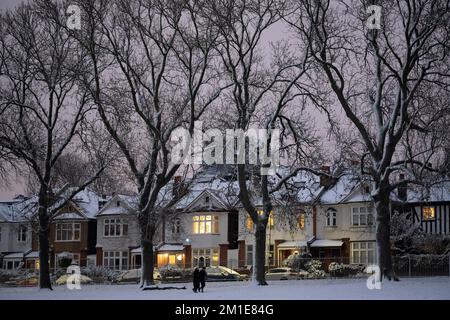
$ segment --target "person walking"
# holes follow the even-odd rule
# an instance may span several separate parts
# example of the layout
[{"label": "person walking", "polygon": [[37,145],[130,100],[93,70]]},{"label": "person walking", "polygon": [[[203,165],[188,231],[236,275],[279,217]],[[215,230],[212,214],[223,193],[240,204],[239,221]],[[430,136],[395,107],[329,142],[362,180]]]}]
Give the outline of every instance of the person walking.
[{"label": "person walking", "polygon": [[205,283],[207,274],[206,272],[206,268],[204,266],[199,272],[199,276],[200,288],[201,292],[204,292]]},{"label": "person walking", "polygon": [[200,281],[199,274],[200,272],[197,266],[194,270],[193,275],[193,290],[195,293],[199,291],[200,289]]}]

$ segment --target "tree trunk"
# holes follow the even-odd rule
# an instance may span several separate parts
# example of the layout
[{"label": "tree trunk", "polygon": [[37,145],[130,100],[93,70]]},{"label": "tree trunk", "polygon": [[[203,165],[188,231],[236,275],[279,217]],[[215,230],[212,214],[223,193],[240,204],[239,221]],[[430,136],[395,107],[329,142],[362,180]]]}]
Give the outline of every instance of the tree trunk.
[{"label": "tree trunk", "polygon": [[391,252],[390,233],[390,205],[389,192],[387,186],[378,188],[379,192],[374,198],[376,213],[376,230],[377,252],[378,265],[381,273],[380,278],[386,277],[389,280],[393,280],[398,281],[398,277],[396,276],[393,268]]},{"label": "tree trunk", "polygon": [[144,234],[141,239],[142,258],[141,276],[141,280],[140,287],[142,288],[148,286],[154,285],[153,275],[154,269],[154,265],[153,260],[154,256],[153,247],[153,241]]},{"label": "tree trunk", "polygon": [[256,226],[255,235],[255,259],[254,264],[256,279],[258,285],[267,285],[265,278],[265,262],[266,240],[266,226],[263,222],[258,222]]},{"label": "tree trunk", "polygon": [[43,226],[41,225],[38,232],[39,240],[39,263],[40,261],[39,270],[39,289],[48,289],[52,290],[50,278],[49,250],[48,230],[48,226]]}]

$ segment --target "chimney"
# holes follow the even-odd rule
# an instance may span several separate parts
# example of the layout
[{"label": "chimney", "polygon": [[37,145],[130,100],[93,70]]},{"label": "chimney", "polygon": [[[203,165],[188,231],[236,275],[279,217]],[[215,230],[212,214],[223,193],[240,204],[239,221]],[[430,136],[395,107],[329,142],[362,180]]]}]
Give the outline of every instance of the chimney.
[{"label": "chimney", "polygon": [[[321,175],[320,178],[320,186],[325,187],[326,187],[330,186],[332,182],[331,178],[327,176]],[[331,173],[330,166],[322,166],[321,169],[321,171],[327,174],[329,174]]]},{"label": "chimney", "polygon": [[407,199],[407,184],[408,183],[404,182],[405,178],[404,174],[400,174],[399,177],[400,183],[397,188],[397,193],[398,199],[402,201],[406,201]]}]

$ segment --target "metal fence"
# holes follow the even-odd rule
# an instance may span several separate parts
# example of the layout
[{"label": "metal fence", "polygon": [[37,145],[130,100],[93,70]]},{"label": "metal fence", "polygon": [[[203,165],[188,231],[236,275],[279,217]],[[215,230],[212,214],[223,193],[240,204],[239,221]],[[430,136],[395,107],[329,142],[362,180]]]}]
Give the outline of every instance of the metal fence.
[{"label": "metal fence", "polygon": [[396,273],[399,277],[418,277],[441,276],[450,276],[450,256],[444,255],[406,255],[400,256],[393,257],[393,261],[394,269]]}]

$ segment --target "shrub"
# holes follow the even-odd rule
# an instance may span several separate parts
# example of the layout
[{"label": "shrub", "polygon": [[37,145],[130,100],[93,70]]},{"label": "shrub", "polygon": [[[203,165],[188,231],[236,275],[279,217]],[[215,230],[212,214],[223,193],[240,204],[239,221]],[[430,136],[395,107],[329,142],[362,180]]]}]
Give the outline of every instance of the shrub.
[{"label": "shrub", "polygon": [[94,283],[95,282],[98,283],[106,282],[110,282],[114,281],[121,272],[122,271],[112,270],[111,269],[101,266],[88,266],[90,267],[85,267],[81,268],[81,274],[86,276],[92,279]]},{"label": "shrub", "polygon": [[322,262],[318,260],[309,260],[305,265],[306,270],[308,273],[308,278],[322,278],[326,277],[326,273],[323,269],[322,266]]},{"label": "shrub", "polygon": [[354,276],[361,272],[363,272],[364,267],[359,265],[351,265],[334,262],[331,262],[329,266],[329,272],[332,277],[341,277]]},{"label": "shrub", "polygon": [[302,253],[300,254],[293,254],[289,256],[285,261],[284,259],[284,265],[296,271],[304,269],[306,269],[306,264],[311,261],[312,257],[309,253]]}]

